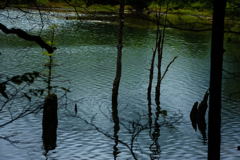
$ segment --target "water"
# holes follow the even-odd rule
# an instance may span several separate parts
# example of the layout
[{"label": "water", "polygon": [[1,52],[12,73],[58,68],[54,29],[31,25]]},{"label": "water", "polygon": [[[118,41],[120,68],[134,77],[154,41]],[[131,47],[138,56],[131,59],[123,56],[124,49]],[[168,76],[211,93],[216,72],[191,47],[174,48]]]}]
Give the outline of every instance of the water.
[{"label": "water", "polygon": [[[117,48],[113,45],[117,45],[117,26],[107,23],[82,22],[80,27],[79,21],[51,18],[43,21],[48,25],[43,27],[42,36],[45,41],[51,39],[52,31],[46,27],[52,23],[59,24],[54,38],[58,48],[54,57],[59,65],[54,68],[55,76],[61,75],[53,81],[53,85],[61,87],[70,88],[71,92],[68,95],[67,105],[63,105],[67,99],[59,100],[59,111],[58,115],[59,121],[57,133],[57,147],[47,153],[43,148],[41,136],[42,132],[42,112],[29,115],[1,128],[1,137],[12,135],[9,139],[18,143],[11,143],[5,139],[0,139],[0,159],[113,159],[115,141],[97,131],[94,127],[85,123],[81,118],[90,122],[93,116],[97,114],[92,123],[112,135],[114,134],[114,124],[111,120],[111,95],[112,83],[115,77]],[[193,129],[190,121],[189,114],[195,101],[201,101],[209,85],[211,32],[198,33],[183,31],[167,28],[164,46],[162,71],[174,57],[179,56],[171,66],[162,82],[161,90],[160,111],[167,111],[167,116],[160,114],[153,100],[149,109],[147,98],[147,90],[149,78],[149,71],[144,68],[149,68],[152,55],[152,49],[155,45],[155,26],[149,25],[143,26],[141,20],[141,26],[136,25],[136,20],[134,25],[129,24],[125,26],[123,42],[122,75],[118,99],[118,117],[126,126],[121,125],[118,133],[119,139],[129,145],[131,140],[131,134],[126,130],[131,122],[135,122],[141,118],[140,124],[144,125],[151,119],[154,126],[157,117],[160,131],[157,127],[143,130],[136,139],[134,151],[138,159],[150,159],[150,157],[160,157],[160,159],[207,159],[207,141],[200,132]],[[41,48],[32,42],[27,42],[18,38],[14,35],[6,35],[0,32],[0,53],[1,51],[0,67],[2,78],[32,71],[45,71],[43,65],[46,61]],[[221,159],[240,159],[240,154],[236,147],[240,145],[239,130],[240,125],[239,118],[240,114],[239,95],[232,96],[237,102],[228,100],[229,94],[238,90],[240,84],[235,81],[224,77],[223,82],[222,129]],[[224,70],[239,72],[240,64],[232,62],[238,54],[240,49],[238,44],[225,43],[225,53]],[[10,28],[13,24],[24,29],[29,29],[30,33],[38,34],[42,23],[36,23],[36,27],[30,31],[31,26],[27,25],[24,16],[21,20],[7,19],[2,15],[1,22]],[[133,159],[129,149],[119,142],[117,146],[119,153],[116,159]],[[27,101],[16,100],[11,104],[13,113],[19,113]],[[2,111],[0,120],[1,124],[9,119],[9,113],[7,109]],[[41,88],[47,86],[39,79],[32,88]],[[181,115],[179,122],[168,126],[164,122],[171,119],[171,123]],[[74,103],[78,104],[78,117],[71,116],[74,112]],[[153,97],[157,71],[155,67],[154,74],[152,98]],[[32,104],[44,100],[33,97]],[[59,98],[63,93],[62,89],[56,89]],[[32,20],[39,20],[37,14],[32,17]],[[11,15],[16,16],[19,12],[11,12]],[[154,129],[158,136],[153,136]],[[208,118],[206,114],[206,124]]]}]

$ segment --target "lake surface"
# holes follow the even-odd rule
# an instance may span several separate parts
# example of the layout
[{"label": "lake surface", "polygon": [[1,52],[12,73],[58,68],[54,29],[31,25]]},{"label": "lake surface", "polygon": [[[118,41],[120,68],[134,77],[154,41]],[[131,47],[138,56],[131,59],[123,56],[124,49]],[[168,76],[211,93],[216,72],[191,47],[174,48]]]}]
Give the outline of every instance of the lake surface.
[{"label": "lake surface", "polygon": [[[117,50],[117,34],[118,26],[105,22],[80,21],[72,20],[68,21],[62,18],[49,17],[43,20],[46,25],[42,27],[38,14],[27,16],[16,11],[9,11],[11,17],[21,17],[13,20],[8,17],[1,16],[0,21],[9,28],[18,27],[37,35],[42,30],[41,34],[45,41],[51,40],[52,30],[46,27],[54,23],[58,25],[54,39],[57,43],[56,47],[58,48],[54,54],[54,58],[60,66],[54,68],[54,75],[59,76],[52,81],[53,85],[68,88],[72,91],[63,99],[59,100],[58,124],[56,148],[47,152],[43,149],[42,134],[42,111],[36,114],[29,115],[1,128],[1,137],[13,135],[8,139],[19,142],[12,144],[5,139],[0,139],[0,159],[14,159],[19,160],[36,159],[114,159],[115,145],[118,150],[117,159],[133,159],[130,150],[119,142],[117,147],[115,141],[98,131],[90,125],[85,123],[82,119],[90,121],[95,116],[92,122],[106,133],[114,135],[114,124],[111,120],[112,114],[111,104],[112,84],[115,77]],[[118,98],[118,117],[125,126],[121,125],[118,134],[120,140],[130,145],[132,134],[125,128],[131,128],[130,122],[138,122],[143,125],[150,121],[155,127],[141,131],[134,144],[134,152],[138,159],[207,159],[207,141],[199,130],[195,131],[192,127],[189,115],[193,105],[196,101],[200,102],[209,86],[211,38],[211,32],[196,33],[167,28],[164,42],[162,71],[164,71],[170,61],[176,56],[179,56],[170,67],[162,82],[161,88],[160,109],[154,101],[157,70],[155,66],[152,93],[152,104],[148,106],[147,89],[149,81],[149,71],[145,69],[150,67],[152,55],[152,49],[155,45],[155,39],[156,27],[148,22],[136,21],[128,21],[124,29],[122,65],[122,74]],[[8,77],[34,71],[46,71],[43,65],[48,57],[42,54],[43,50],[34,43],[22,40],[15,35],[7,35],[0,31],[0,72],[2,76],[0,80],[3,81]],[[229,94],[238,91],[240,86],[235,80],[230,79],[228,74],[224,73],[223,82],[222,126],[221,159],[240,159],[240,152],[236,149],[240,144],[240,113],[240,95],[233,95],[233,100],[229,100]],[[240,63],[234,63],[235,57],[239,56],[240,46],[236,43],[227,43],[227,38],[225,44],[224,69],[233,72],[239,72]],[[10,116],[8,110],[10,106],[13,113],[21,113],[21,107],[25,106],[27,101],[16,99],[1,111],[0,122],[1,124],[9,120]],[[41,88],[46,87],[42,80],[38,79],[36,83],[29,88]],[[33,105],[43,101],[43,99],[33,98],[31,104]],[[60,98],[64,91],[59,88],[54,90]],[[75,103],[78,107],[77,117],[73,116]],[[1,97],[0,106],[4,103],[5,98]],[[208,124],[208,111],[205,117]],[[7,15],[7,12],[2,12],[2,15]],[[166,120],[172,125],[166,125]]]}]

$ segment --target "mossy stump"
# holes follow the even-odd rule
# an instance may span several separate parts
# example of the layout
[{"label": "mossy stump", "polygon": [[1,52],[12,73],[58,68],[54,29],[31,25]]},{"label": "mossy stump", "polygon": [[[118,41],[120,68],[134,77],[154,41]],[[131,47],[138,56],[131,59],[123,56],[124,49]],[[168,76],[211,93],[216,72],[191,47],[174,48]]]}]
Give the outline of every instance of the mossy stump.
[{"label": "mossy stump", "polygon": [[57,95],[55,94],[49,94],[45,99],[45,101],[43,111],[43,116],[42,123],[43,131],[42,136],[45,149],[51,149],[55,148],[56,144],[56,134],[58,122],[57,108],[58,110]]}]

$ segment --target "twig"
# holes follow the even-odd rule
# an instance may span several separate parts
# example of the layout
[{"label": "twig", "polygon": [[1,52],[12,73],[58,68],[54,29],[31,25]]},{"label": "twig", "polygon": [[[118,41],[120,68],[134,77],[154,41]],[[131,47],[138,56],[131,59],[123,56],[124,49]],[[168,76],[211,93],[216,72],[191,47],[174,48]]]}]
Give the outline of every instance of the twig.
[{"label": "twig", "polygon": [[168,65],[163,75],[160,80],[161,82],[167,72],[169,67],[170,67],[170,66],[178,56],[175,56],[173,59]]}]

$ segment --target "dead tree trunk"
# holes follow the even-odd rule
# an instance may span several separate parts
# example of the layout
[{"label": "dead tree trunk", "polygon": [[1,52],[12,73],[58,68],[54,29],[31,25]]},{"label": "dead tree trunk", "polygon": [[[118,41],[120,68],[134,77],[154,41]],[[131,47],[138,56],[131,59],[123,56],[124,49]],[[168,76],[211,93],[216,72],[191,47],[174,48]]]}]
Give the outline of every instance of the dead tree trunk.
[{"label": "dead tree trunk", "polygon": [[[155,100],[157,105],[161,104],[160,103],[160,88],[162,76],[161,75],[161,70],[162,60],[163,46],[165,34],[165,28],[166,24],[167,12],[166,13],[165,21],[162,33],[160,31],[160,38],[161,42],[159,42],[158,47],[158,62],[157,67],[158,69],[157,84],[155,88]],[[158,22],[158,26],[159,28],[159,24]],[[159,15],[160,17],[160,12]]]},{"label": "dead tree trunk", "polygon": [[119,19],[119,27],[118,40],[117,51],[118,49],[117,60],[117,64],[116,75],[115,79],[113,83],[112,96],[112,104],[115,106],[117,106],[117,100],[119,87],[121,76],[122,63],[121,65],[122,49],[123,46],[122,41],[123,34],[124,20],[124,0],[121,0],[120,2]]},{"label": "dead tree trunk", "polygon": [[45,99],[45,101],[43,111],[43,116],[42,123],[43,131],[42,136],[45,149],[48,150],[54,149],[56,145],[56,140],[57,136],[56,134],[58,123],[58,117],[57,112],[58,106],[57,99],[57,95],[53,94],[49,94]]},{"label": "dead tree trunk", "polygon": [[223,50],[224,30],[224,21],[226,4],[226,0],[214,0],[213,16],[212,35],[211,61],[210,80],[210,93],[209,106],[209,110],[208,143],[208,159],[211,160],[215,160],[220,159],[220,155],[221,131],[221,98],[222,76],[222,67],[224,48]]},{"label": "dead tree trunk", "polygon": [[154,63],[155,59],[156,51],[159,45],[158,45],[160,42],[160,38],[162,37],[159,37],[159,28],[157,29],[156,38],[156,45],[154,50],[153,51],[153,56],[151,62],[151,68],[148,70],[150,70],[149,81],[148,91],[148,95],[147,97],[149,102],[151,102],[151,96],[152,84],[154,69]]}]

